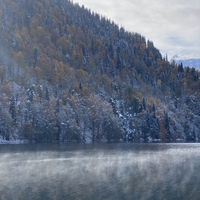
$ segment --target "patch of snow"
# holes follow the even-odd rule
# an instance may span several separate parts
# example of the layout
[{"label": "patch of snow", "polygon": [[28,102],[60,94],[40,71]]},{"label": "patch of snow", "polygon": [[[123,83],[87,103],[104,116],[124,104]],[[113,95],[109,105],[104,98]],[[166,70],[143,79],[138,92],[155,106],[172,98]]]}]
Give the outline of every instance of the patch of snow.
[{"label": "patch of snow", "polygon": [[21,140],[17,139],[15,140],[13,139],[8,141],[6,140],[0,139],[0,144],[20,144],[29,143],[29,141],[27,140]]}]

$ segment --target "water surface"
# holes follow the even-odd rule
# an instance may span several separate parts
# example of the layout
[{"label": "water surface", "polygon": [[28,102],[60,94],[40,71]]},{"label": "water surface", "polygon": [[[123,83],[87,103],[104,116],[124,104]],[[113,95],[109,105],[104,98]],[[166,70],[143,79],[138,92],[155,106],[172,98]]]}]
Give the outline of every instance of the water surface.
[{"label": "water surface", "polygon": [[0,145],[0,199],[5,200],[19,199],[23,200],[32,199],[64,199],[84,199],[99,200],[108,199],[113,200],[130,199],[155,200],[160,199],[179,200],[190,199],[195,200],[200,198],[200,143],[182,143],[174,144],[170,143],[166,144],[161,143],[141,144],[127,144],[121,143],[119,144],[37,144],[15,145]]}]

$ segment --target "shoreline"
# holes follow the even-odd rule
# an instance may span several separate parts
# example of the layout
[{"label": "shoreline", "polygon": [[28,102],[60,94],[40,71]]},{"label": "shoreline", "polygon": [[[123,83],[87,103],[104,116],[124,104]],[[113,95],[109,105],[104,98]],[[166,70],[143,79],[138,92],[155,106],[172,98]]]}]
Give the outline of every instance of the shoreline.
[{"label": "shoreline", "polygon": [[36,141],[22,140],[16,139],[18,140],[8,140],[10,141],[0,139],[0,145],[9,144],[13,144],[17,145],[22,144],[41,144],[41,143],[45,144],[58,143],[65,143],[72,144],[76,143],[83,144],[102,143],[199,143],[199,140],[194,140],[188,141],[183,139],[169,140],[162,140],[140,141],[137,140],[133,141],[122,141],[124,140],[116,141],[108,141],[104,140],[100,141],[67,141]]}]

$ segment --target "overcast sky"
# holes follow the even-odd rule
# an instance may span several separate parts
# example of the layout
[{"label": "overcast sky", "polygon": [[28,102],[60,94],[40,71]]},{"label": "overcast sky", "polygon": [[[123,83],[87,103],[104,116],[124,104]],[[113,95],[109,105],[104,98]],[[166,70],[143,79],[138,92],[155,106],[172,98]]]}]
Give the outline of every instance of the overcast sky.
[{"label": "overcast sky", "polygon": [[141,35],[154,42],[155,47],[159,49],[163,56],[167,53],[169,60],[174,55],[184,50],[200,50],[200,0],[103,0],[99,1],[91,0],[74,0],[74,3],[79,3],[79,5],[83,5],[91,10],[104,15],[112,20],[119,25],[123,25],[127,31],[140,33]]}]

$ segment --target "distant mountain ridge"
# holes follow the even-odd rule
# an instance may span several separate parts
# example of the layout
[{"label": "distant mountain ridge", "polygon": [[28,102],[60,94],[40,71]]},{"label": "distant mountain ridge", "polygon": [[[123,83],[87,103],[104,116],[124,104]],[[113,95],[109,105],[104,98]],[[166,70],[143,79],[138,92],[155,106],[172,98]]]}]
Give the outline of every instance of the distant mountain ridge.
[{"label": "distant mountain ridge", "polygon": [[183,66],[187,66],[196,68],[196,69],[200,70],[200,51],[196,50],[184,50],[178,54],[176,54],[176,55],[172,57],[171,61],[171,63],[174,59],[176,63],[179,64],[182,62]]}]

